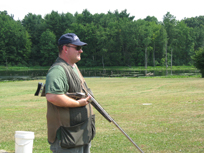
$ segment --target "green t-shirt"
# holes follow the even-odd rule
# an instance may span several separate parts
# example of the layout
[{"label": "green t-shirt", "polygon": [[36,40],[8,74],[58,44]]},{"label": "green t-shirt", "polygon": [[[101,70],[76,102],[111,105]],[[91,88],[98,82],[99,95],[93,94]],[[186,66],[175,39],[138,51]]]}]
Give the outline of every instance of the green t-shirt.
[{"label": "green t-shirt", "polygon": [[[49,71],[46,77],[45,92],[45,93],[58,94],[62,94],[66,93],[69,89],[69,87],[67,77],[65,72],[62,66],[58,65],[56,65],[52,67]],[[78,76],[79,76],[77,69],[74,66],[73,69]]]}]

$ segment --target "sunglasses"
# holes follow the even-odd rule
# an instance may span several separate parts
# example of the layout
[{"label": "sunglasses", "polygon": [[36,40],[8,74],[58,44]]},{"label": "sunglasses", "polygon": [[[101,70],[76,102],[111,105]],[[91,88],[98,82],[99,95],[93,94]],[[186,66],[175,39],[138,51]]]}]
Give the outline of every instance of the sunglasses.
[{"label": "sunglasses", "polygon": [[80,51],[82,48],[82,46],[78,46],[76,47],[72,46],[68,46],[66,47],[71,47],[77,49],[75,50]]}]

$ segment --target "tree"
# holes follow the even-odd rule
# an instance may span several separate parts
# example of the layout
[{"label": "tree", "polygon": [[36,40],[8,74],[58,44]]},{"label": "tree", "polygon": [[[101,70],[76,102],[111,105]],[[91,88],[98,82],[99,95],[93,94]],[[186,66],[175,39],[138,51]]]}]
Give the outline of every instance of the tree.
[{"label": "tree", "polygon": [[156,58],[158,62],[159,60],[160,65],[162,65],[162,66],[166,64],[165,60],[165,58],[166,60],[165,55],[167,55],[166,50],[167,52],[167,41],[168,41],[166,29],[165,30],[164,26],[161,26],[161,28],[159,32],[158,43],[159,41],[158,45],[160,48],[160,52],[158,52],[158,54],[154,55],[158,58]]},{"label": "tree", "polygon": [[101,63],[104,69],[105,67],[105,56],[107,56],[108,48],[108,34],[109,36],[108,28],[103,28],[100,26],[96,33],[96,37],[98,41],[97,42],[97,50],[96,54],[100,56],[101,58]]},{"label": "tree", "polygon": [[107,42],[105,46],[107,50],[106,61],[106,65],[109,66],[121,65],[125,65],[128,63],[125,63],[125,57],[123,55],[125,54],[121,53],[125,50],[123,50],[122,35],[122,31],[120,21],[116,20],[115,21],[111,21],[108,25],[108,26],[105,30],[107,33],[107,37],[108,35],[106,42]]},{"label": "tree", "polygon": [[41,57],[41,61],[40,65],[44,66],[51,65],[55,60],[58,55],[58,52],[57,47],[55,43],[56,41],[56,37],[53,32],[52,32],[48,29],[44,32],[43,32],[40,38],[40,50],[41,54],[40,54],[42,58]]},{"label": "tree", "polygon": [[[174,47],[174,65],[192,65],[191,58],[191,57],[194,52],[194,43],[193,39],[191,35],[192,31],[192,28],[188,27],[187,26],[184,21],[180,21],[182,22],[178,22],[175,28],[175,37],[172,42],[172,44]],[[173,52],[172,55],[173,57]]]},{"label": "tree", "polygon": [[149,22],[153,22],[157,24],[158,24],[158,19],[157,18],[153,16],[151,17],[152,16],[147,16],[144,20]]},{"label": "tree", "polygon": [[190,57],[195,54],[195,50],[199,50],[200,47],[204,47],[204,16],[185,19],[181,21],[176,21],[176,18],[168,12],[164,16],[163,23],[159,22],[154,16],[148,16],[142,20],[133,20],[135,16],[131,16],[126,10],[120,12],[116,10],[112,12],[97,14],[92,15],[86,8],[81,14],[76,12],[74,16],[70,12],[60,14],[54,11],[46,15],[44,19],[40,15],[36,15],[31,13],[27,14],[22,21],[16,21],[13,19],[13,15],[9,16],[6,11],[0,12],[0,64],[5,65],[50,65],[49,59],[54,60],[55,56],[51,55],[57,55],[57,49],[54,47],[57,46],[57,41],[62,34],[70,32],[77,34],[81,40],[86,42],[89,45],[83,48],[82,60],[78,64],[81,66],[129,66],[133,66],[164,65],[191,65],[193,61]]},{"label": "tree", "polygon": [[160,43],[159,39],[161,27],[162,26],[161,24],[157,24],[154,22],[150,22],[152,29],[153,34],[152,35],[152,42],[151,40],[153,48],[152,58],[153,66],[155,67],[158,63],[158,61],[156,61],[156,53],[160,52],[158,51],[163,49],[162,48],[161,46],[160,48],[159,41]]},{"label": "tree", "polygon": [[22,21],[22,24],[28,32],[30,36],[31,42],[32,40],[32,44],[31,53],[32,55],[29,62],[32,65],[38,65],[40,62],[41,57],[40,56],[40,50],[39,46],[40,42],[40,38],[41,34],[45,31],[46,27],[44,20],[41,15],[37,15],[30,13],[26,15]]},{"label": "tree", "polygon": [[183,20],[187,25],[189,27],[193,28],[193,32],[192,37],[194,37],[194,49],[197,50],[201,47],[203,47],[204,45],[204,16],[198,16],[200,17],[196,17],[188,18]]},{"label": "tree", "polygon": [[52,11],[51,14],[47,14],[45,17],[46,28],[50,29],[50,31],[52,31],[55,35],[57,39],[56,42],[57,45],[57,41],[64,32],[66,29],[70,29],[71,25],[75,22],[75,19],[71,13],[69,13],[63,14],[65,13],[59,14],[58,12]]},{"label": "tree", "polygon": [[88,22],[89,24],[93,22],[93,15],[86,9],[84,10],[83,10],[82,14],[75,14],[76,22],[79,24],[86,25]]},{"label": "tree", "polygon": [[11,17],[9,15],[8,16],[6,11],[2,12],[0,12],[0,55],[1,53],[0,60],[2,61],[1,63],[7,66],[8,65],[25,65],[28,63],[30,55],[31,49],[31,45],[30,36],[23,26],[21,25],[20,21],[16,21]]},{"label": "tree", "polygon": [[134,59],[132,55],[134,53],[133,50],[134,50],[137,43],[135,37],[134,33],[135,34],[133,22],[132,22],[127,18],[123,18],[125,19],[120,19],[119,25],[119,29],[118,29],[120,33],[119,34],[121,35],[119,35],[121,47],[121,56],[123,57],[121,62],[125,65],[130,67],[134,65]]},{"label": "tree", "polygon": [[194,66],[198,69],[199,69],[202,75],[202,78],[204,78],[204,47],[200,48],[199,49],[199,50],[195,52],[195,54],[196,55],[192,56],[192,58],[194,62]]},{"label": "tree", "polygon": [[142,26],[141,28],[141,32],[142,40],[144,41],[142,41],[144,45],[145,52],[144,56],[145,54],[145,61],[144,59],[145,63],[145,69],[147,69],[148,61],[148,49],[150,42],[151,44],[152,33],[153,35],[152,30],[152,29],[149,23],[150,22],[147,22],[143,20],[144,22],[143,28]]},{"label": "tree", "polygon": [[164,15],[163,20],[163,24],[165,28],[167,33],[167,36],[168,40],[167,38],[166,51],[166,60],[165,58],[166,65],[166,69],[168,66],[168,50],[171,50],[171,58],[172,56],[172,55],[174,47],[175,31],[175,27],[177,23],[176,19],[177,18],[169,13],[171,12],[167,12],[167,13],[168,14]]},{"label": "tree", "polygon": [[136,17],[135,16],[131,16],[130,18],[130,13],[128,14],[126,9],[124,10],[119,13],[117,9],[114,13],[117,18],[124,19],[125,18],[129,20],[130,21],[134,21],[132,20]]}]

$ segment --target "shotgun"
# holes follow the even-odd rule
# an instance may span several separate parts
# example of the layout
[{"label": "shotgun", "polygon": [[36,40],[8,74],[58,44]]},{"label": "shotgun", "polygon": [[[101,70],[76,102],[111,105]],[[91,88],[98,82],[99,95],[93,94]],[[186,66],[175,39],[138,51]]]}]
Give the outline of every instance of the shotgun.
[{"label": "shotgun", "polygon": [[[37,96],[39,96],[44,97],[45,95],[45,86],[43,85],[44,84],[39,82],[38,85],[37,89],[34,95]],[[78,92],[74,93],[69,93],[67,92],[66,94],[67,96],[76,100],[78,100],[82,98],[85,98],[86,94],[85,96],[85,93]]]},{"label": "shotgun", "polygon": [[[110,122],[112,122],[123,134],[141,153],[144,153],[134,141],[129,137],[119,125],[115,122],[113,118],[110,117],[110,116],[95,99],[92,95],[85,90],[83,88],[84,93],[80,92],[74,93],[67,93],[65,94],[71,98],[78,99],[84,98],[87,96],[85,95],[92,97],[90,98],[91,100],[90,102],[94,108],[107,120]],[[36,91],[35,96],[38,96],[40,93],[41,91],[41,96],[45,96],[43,83],[38,83],[38,87]]]}]

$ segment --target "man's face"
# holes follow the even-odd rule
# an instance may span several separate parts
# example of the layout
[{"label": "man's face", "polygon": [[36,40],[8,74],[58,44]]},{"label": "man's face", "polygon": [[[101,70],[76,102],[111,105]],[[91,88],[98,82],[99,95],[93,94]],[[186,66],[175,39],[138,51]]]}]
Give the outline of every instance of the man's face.
[{"label": "man's face", "polygon": [[81,53],[83,53],[82,47],[80,50],[80,46],[72,45],[74,44],[69,44],[67,47],[67,58],[71,61],[73,62],[71,63],[76,63],[81,60]]}]

